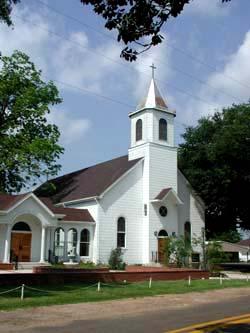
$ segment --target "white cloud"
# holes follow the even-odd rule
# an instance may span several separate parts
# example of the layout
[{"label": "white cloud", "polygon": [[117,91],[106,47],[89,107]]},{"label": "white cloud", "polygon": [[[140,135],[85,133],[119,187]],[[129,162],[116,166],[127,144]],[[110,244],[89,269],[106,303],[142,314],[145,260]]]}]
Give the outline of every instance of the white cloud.
[{"label": "white cloud", "polygon": [[223,69],[210,74],[206,81],[207,85],[203,86],[197,94],[202,99],[208,101],[210,108],[207,104],[190,101],[186,110],[185,118],[189,120],[194,113],[196,118],[213,113],[215,109],[220,109],[229,106],[233,103],[247,102],[250,97],[250,31],[248,31],[245,36],[243,41],[235,53],[228,57]]},{"label": "white cloud", "polygon": [[84,118],[73,118],[71,114],[69,112],[61,110],[54,110],[53,112],[48,115],[48,121],[57,125],[61,134],[60,139],[61,143],[64,145],[69,145],[75,143],[79,143],[86,134],[89,129],[91,126],[91,124],[89,120]]}]

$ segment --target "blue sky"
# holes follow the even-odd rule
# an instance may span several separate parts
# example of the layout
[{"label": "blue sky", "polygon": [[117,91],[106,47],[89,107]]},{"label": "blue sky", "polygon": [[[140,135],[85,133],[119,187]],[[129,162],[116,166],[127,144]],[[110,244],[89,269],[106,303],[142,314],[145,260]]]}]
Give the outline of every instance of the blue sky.
[{"label": "blue sky", "polygon": [[153,61],[157,68],[155,75],[160,89],[170,107],[176,109],[176,142],[178,142],[185,125],[195,124],[201,116],[212,114],[214,110],[235,103],[248,101],[250,94],[250,0],[234,1],[223,5],[218,0],[194,0],[192,4],[187,6],[179,18],[171,20],[162,30],[166,40],[161,45],[149,51],[132,64],[126,62],[119,57],[122,46],[115,41],[115,34],[106,30],[103,26],[103,20],[92,12],[91,7],[83,7],[79,0],[56,0],[52,1],[40,0],[24,0],[15,9],[13,14],[14,30],[2,24],[0,30],[0,48],[3,54],[10,54],[15,48],[27,53],[38,67],[42,69],[45,80],[52,79],[56,82],[64,103],[54,108],[49,120],[57,124],[62,134],[60,141],[65,148],[65,153],[60,161],[62,165],[61,173],[69,172],[109,159],[126,154],[129,146],[130,136],[130,125],[128,113],[133,110],[145,92],[150,79],[151,71],[149,66]]}]

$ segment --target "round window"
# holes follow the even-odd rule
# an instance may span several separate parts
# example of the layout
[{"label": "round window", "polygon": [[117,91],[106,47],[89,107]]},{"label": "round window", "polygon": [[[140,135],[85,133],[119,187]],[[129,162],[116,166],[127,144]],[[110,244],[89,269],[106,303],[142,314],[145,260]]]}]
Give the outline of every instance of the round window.
[{"label": "round window", "polygon": [[161,206],[159,210],[160,215],[163,217],[167,216],[167,212],[168,212],[166,207],[165,206]]}]

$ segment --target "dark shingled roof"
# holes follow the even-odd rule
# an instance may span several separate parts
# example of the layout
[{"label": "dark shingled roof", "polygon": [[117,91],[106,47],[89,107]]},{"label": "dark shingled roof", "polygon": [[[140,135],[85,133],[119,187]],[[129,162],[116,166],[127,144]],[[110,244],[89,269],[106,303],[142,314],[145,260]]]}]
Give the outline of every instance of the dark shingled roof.
[{"label": "dark shingled roof", "polygon": [[238,244],[244,246],[250,246],[250,238],[248,239],[242,240],[236,244]]},{"label": "dark shingled roof", "polygon": [[[95,222],[93,218],[87,209],[78,209],[70,208],[58,207],[54,206],[50,199],[48,198],[41,198],[40,196],[39,200],[49,208],[49,210],[55,214],[61,214],[65,215],[62,219],[62,221],[74,221],[91,222]],[[26,196],[30,193],[28,193],[19,195],[15,195],[1,194],[0,192],[0,210],[4,210],[5,211],[11,208],[12,207]]]},{"label": "dark shingled roof", "polygon": [[99,196],[110,186],[137,163],[141,159],[137,159],[130,161],[128,159],[128,155],[126,155],[121,157],[111,160],[89,167],[67,174],[49,181],[49,182],[55,186],[54,192],[48,193],[44,189],[48,183],[46,183],[39,187],[35,192],[39,195],[50,197],[53,202],[65,202],[80,199]]},{"label": "dark shingled roof", "polygon": [[57,207],[53,205],[52,201],[48,198],[46,198],[40,197],[39,199],[55,214],[62,214],[66,215],[61,219],[64,221],[80,221],[91,222],[95,222],[93,218],[89,212],[88,209],[81,209],[62,207]]},{"label": "dark shingled roof", "polygon": [[9,209],[21,200],[27,195],[27,193],[19,195],[11,195],[0,193],[0,210],[7,210]]},{"label": "dark shingled roof", "polygon": [[155,200],[161,200],[173,189],[171,188],[164,188],[166,189],[162,189],[160,193],[155,197]]}]

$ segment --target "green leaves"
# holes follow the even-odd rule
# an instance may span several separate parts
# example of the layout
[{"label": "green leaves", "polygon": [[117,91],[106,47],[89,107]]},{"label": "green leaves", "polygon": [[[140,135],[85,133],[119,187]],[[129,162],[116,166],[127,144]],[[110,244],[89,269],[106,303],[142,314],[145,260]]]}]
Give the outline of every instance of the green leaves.
[{"label": "green leaves", "polygon": [[[129,0],[119,0],[115,1],[97,0],[80,0],[83,4],[92,5],[95,13],[102,16],[105,20],[105,27],[110,30],[115,29],[117,30],[117,40],[123,42],[126,46],[121,53],[121,57],[128,61],[135,61],[138,55],[152,46],[154,46],[162,42],[163,38],[159,33],[162,26],[171,16],[174,17],[178,16],[182,11],[185,4],[188,4],[190,0],[184,0],[174,1],[170,0],[156,1],[139,0],[141,1]],[[141,46],[142,50],[141,51],[134,48],[133,43]],[[147,43],[144,38],[148,36],[149,36]]]},{"label": "green leaves", "polygon": [[16,4],[21,1],[19,0],[0,0],[0,21],[4,22],[5,23],[9,26],[13,24],[12,23],[10,15],[12,10],[12,5],[15,4]]},{"label": "green leaves", "polygon": [[187,128],[183,136],[185,143],[181,144],[179,152],[179,166],[196,190],[206,203],[207,209],[207,226],[210,236],[214,233],[219,233],[225,230],[231,229],[235,229],[236,224],[240,222],[242,227],[250,229],[250,208],[247,199],[247,194],[250,189],[250,141],[247,139],[250,138],[250,103],[235,105],[222,111],[221,113],[217,112],[211,117],[200,119],[197,126]]},{"label": "green leaves", "polygon": [[53,82],[46,83],[41,80],[41,71],[36,70],[34,64],[30,61],[28,56],[21,52],[15,51],[11,57],[1,56],[0,60],[2,64],[2,68],[0,72],[0,191],[7,192],[18,192],[28,186],[34,186],[38,178],[45,177],[56,174],[61,167],[55,162],[63,151],[63,148],[57,144],[60,134],[57,127],[48,123],[46,117],[47,113],[50,112],[50,106],[61,102],[58,91]]}]

